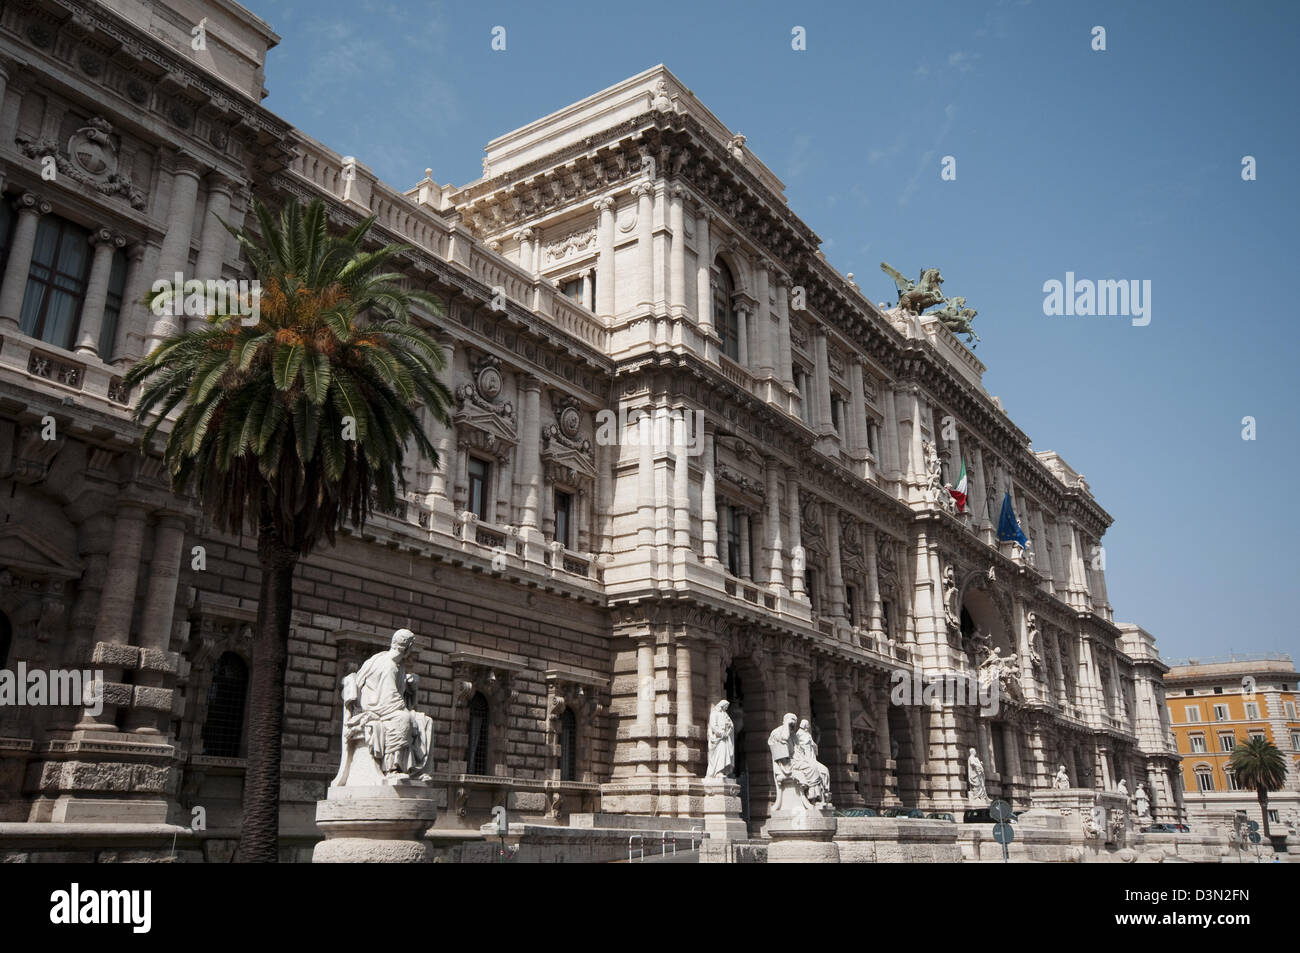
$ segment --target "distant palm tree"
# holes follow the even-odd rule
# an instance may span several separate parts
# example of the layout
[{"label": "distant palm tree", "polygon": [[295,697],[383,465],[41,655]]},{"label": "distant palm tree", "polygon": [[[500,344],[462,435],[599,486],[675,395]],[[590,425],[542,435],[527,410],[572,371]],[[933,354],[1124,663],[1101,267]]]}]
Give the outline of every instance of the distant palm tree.
[{"label": "distant palm tree", "polygon": [[1268,792],[1284,788],[1287,771],[1285,761],[1279,749],[1265,738],[1253,737],[1235,746],[1228,764],[1242,786],[1255,790],[1261,806],[1264,839],[1270,838],[1268,812]]},{"label": "distant palm tree", "polygon": [[432,295],[403,288],[403,276],[385,269],[406,246],[390,245],[368,251],[361,248],[373,217],[339,237],[328,233],[324,204],[291,202],[276,216],[259,202],[253,202],[258,232],[231,228],[260,286],[259,323],[246,327],[236,315],[212,314],[206,326],[171,336],[129,371],[126,385],[145,384],[135,414],[142,421],[155,414],[142,439],[146,448],[168,414],[180,407],[163,451],[174,492],[195,495],[217,529],[234,535],[247,528],[256,534],[261,581],[252,655],[248,751],[239,860],[269,862],[277,860],[284,680],[296,563],[346,523],[359,527],[374,508],[392,509],[405,482],[402,467],[407,440],[437,467],[438,455],[421,427],[418,410],[421,403],[433,419],[447,423],[450,394],[437,377],[446,361],[434,339],[410,321],[410,306],[417,302],[438,313],[442,307]]}]

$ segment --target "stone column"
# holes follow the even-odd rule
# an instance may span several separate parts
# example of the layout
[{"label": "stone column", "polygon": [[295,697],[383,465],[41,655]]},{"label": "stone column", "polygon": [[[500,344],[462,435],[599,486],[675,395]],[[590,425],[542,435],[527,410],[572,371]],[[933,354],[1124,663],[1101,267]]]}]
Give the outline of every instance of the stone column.
[{"label": "stone column", "polygon": [[[430,498],[426,505],[434,506],[433,498],[449,499],[451,495],[448,486],[448,475],[452,470],[455,446],[455,424],[438,424],[438,431],[435,447],[439,462],[432,472],[430,484]],[[442,350],[446,363],[445,379],[449,390],[454,390],[455,380],[455,339],[448,335],[438,335],[437,341]]]},{"label": "stone column", "polygon": [[[93,255],[75,348],[77,353],[91,357],[100,357],[99,348],[114,252],[125,245],[125,238],[101,227],[92,233],[88,240],[94,247]],[[126,312],[126,301],[121,309]]]},{"label": "stone column", "polygon": [[813,409],[814,413],[809,416],[815,422],[817,433],[822,434],[832,433],[834,429],[830,411],[830,385],[827,342],[825,333],[818,324],[812,329],[815,360],[813,388],[815,392]]},{"label": "stone column", "polygon": [[32,258],[39,216],[51,212],[51,205],[32,192],[25,192],[15,202],[16,216],[11,237],[8,257],[0,290],[0,334],[17,334],[20,330],[19,322]]},{"label": "stone column", "polygon": [[779,373],[783,385],[788,389],[794,388],[788,304],[789,278],[783,274],[777,276],[778,352]]},{"label": "stone column", "polygon": [[581,305],[589,310],[595,311],[595,303],[593,299],[592,288],[592,269],[588,268],[581,271],[580,276],[582,280]]},{"label": "stone column", "polygon": [[524,490],[521,523],[524,528],[538,529],[541,486],[540,457],[540,380],[531,376],[525,376],[521,383],[524,393],[521,440],[519,446],[519,457],[518,466],[520,483]]},{"label": "stone column", "polygon": [[[182,151],[177,151],[173,157],[172,172],[172,188],[168,206],[166,229],[163,239],[158,266],[162,279],[174,284],[177,272],[183,276],[188,272],[189,256],[201,168],[196,158]],[[173,288],[173,299],[162,315],[155,315],[148,346],[151,351],[160,341],[176,333],[183,326],[182,313],[183,288]]]},{"label": "stone column", "polygon": [[884,418],[882,444],[887,477],[896,481],[902,478],[902,466],[901,440],[898,423],[899,421],[894,388],[888,385],[883,388]]},{"label": "stone column", "polygon": [[924,485],[926,478],[926,471],[922,425],[924,405],[919,388],[914,386],[910,395],[911,417],[909,480],[915,485]]},{"label": "stone column", "polygon": [[758,304],[755,317],[758,342],[758,371],[765,376],[775,374],[775,359],[771,327],[772,323],[769,308],[769,273],[772,263],[764,258],[759,258],[757,270],[757,282]]},{"label": "stone column", "polygon": [[747,306],[743,304],[736,304],[737,339],[737,362],[747,370],[750,370],[749,338],[748,331],[749,319]]},{"label": "stone column", "polygon": [[849,440],[848,449],[850,456],[861,462],[859,475],[869,479],[870,473],[866,466],[866,460],[869,455],[869,441],[867,431],[867,415],[865,391],[863,383],[863,366],[861,360],[853,360],[850,364],[849,372],[850,394],[849,419],[846,434]]},{"label": "stone column", "polygon": [[711,431],[705,431],[702,464],[701,512],[703,553],[706,564],[716,566],[719,562],[718,543],[717,510],[715,484],[715,434]]},{"label": "stone column", "polygon": [[534,272],[533,238],[534,234],[532,227],[524,227],[516,232],[514,237],[519,244],[519,266],[530,274]]},{"label": "stone column", "polygon": [[691,646],[688,640],[678,637],[675,645],[676,679],[675,692],[676,696],[677,732],[678,737],[683,737],[689,734],[690,728],[694,725],[693,702],[694,701]]},{"label": "stone column", "polygon": [[649,182],[642,182],[632,187],[631,194],[638,200],[637,229],[637,269],[638,287],[637,302],[638,308],[648,310],[652,308],[654,303],[653,292],[654,261],[653,250],[653,205],[654,185]]},{"label": "stone column", "polygon": [[829,614],[835,618],[843,618],[845,614],[844,609],[845,594],[841,560],[840,541],[840,515],[838,507],[833,504],[827,507],[827,544],[829,551],[828,568],[829,600]]},{"label": "stone column", "polygon": [[200,231],[200,249],[196,260],[195,277],[201,280],[221,280],[223,276],[223,267],[229,234],[222,222],[230,220],[231,194],[235,184],[231,179],[215,171],[207,177],[207,202]]},{"label": "stone column", "polygon": [[638,461],[637,484],[638,544],[647,558],[651,558],[655,542],[655,523],[654,518],[655,498],[654,450],[653,421],[650,412],[643,412],[638,419]]},{"label": "stone column", "polygon": [[775,459],[769,458],[766,465],[766,491],[767,513],[765,522],[766,534],[766,547],[768,559],[769,573],[768,586],[774,593],[783,594],[785,590],[784,583],[783,547],[781,529],[779,486],[779,465]]},{"label": "stone column", "polygon": [[644,733],[650,733],[654,726],[655,678],[654,673],[654,636],[643,636],[637,640],[637,681],[638,685],[636,726]]},{"label": "stone column", "polygon": [[670,191],[669,212],[669,226],[671,233],[669,285],[669,302],[671,315],[676,319],[685,315],[686,305],[685,293],[686,281],[684,209],[685,189],[680,185],[673,185]]},{"label": "stone column", "polygon": [[122,311],[117,320],[117,340],[113,348],[113,364],[120,368],[128,368],[145,354],[145,341],[154,317],[144,303],[144,297],[150,286],[149,276],[158,273],[158,245],[147,242],[137,242],[127,248],[125,292],[122,299]]},{"label": "stone column", "polygon": [[135,692],[137,705],[132,711],[127,724],[128,730],[156,735],[170,718],[170,691],[161,699],[155,698],[171,679],[162,670],[168,665],[161,661],[170,648],[180,566],[185,538],[185,520],[178,515],[164,514],[159,518],[154,531],[153,553],[149,565],[148,581],[141,617],[139,643],[144,652],[141,671],[137,675]]},{"label": "stone column", "polygon": [[[138,504],[128,502],[119,505],[115,520],[113,545],[109,552],[107,572],[93,635],[94,642],[125,646],[131,643],[130,635],[144,541],[146,513]],[[97,717],[84,712],[77,728],[85,730],[114,730],[117,704],[109,705],[106,694],[102,712]]]},{"label": "stone column", "polygon": [[867,628],[873,634],[882,631],[882,610],[879,586],[877,558],[876,529],[868,524],[863,532],[863,543],[865,550],[866,572],[866,610],[868,615]]},{"label": "stone column", "polygon": [[608,319],[613,317],[615,308],[615,272],[614,257],[615,203],[613,198],[607,197],[595,202],[593,206],[598,214],[598,250],[596,296],[596,313],[600,316]]},{"label": "stone column", "polygon": [[791,569],[791,593],[794,598],[807,598],[804,574],[806,563],[803,557],[801,539],[801,514],[799,502],[799,491],[798,472],[795,467],[787,468],[786,478],[787,492],[787,506],[789,513],[789,533],[792,558]]},{"label": "stone column", "polygon": [[673,486],[674,514],[674,548],[684,553],[690,549],[689,466],[687,430],[687,416],[689,411],[683,407],[680,419],[674,420],[675,452]]},{"label": "stone column", "polygon": [[739,561],[740,577],[753,580],[753,575],[751,563],[751,521],[749,511],[742,511],[738,524],[739,532],[739,539],[737,543],[739,550]]},{"label": "stone column", "polygon": [[711,273],[712,259],[709,232],[709,223],[714,214],[707,208],[701,207],[698,211],[696,220],[697,272],[697,321],[702,334],[709,335],[714,333],[712,318],[712,280]]},{"label": "stone column", "polygon": [[972,512],[972,517],[976,528],[981,530],[989,521],[987,510],[987,491],[985,485],[982,450],[979,444],[975,444],[972,452],[973,456],[972,471],[970,475],[968,505]]}]

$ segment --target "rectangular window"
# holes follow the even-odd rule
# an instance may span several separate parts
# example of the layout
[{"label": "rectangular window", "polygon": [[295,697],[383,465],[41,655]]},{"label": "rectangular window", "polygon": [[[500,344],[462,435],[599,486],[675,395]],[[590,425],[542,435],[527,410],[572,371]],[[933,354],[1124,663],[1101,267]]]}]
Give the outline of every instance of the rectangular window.
[{"label": "rectangular window", "polygon": [[1199,706],[1185,706],[1185,722],[1190,723],[1199,723],[1201,719]]},{"label": "rectangular window", "polygon": [[1248,737],[1253,740],[1266,740],[1266,736],[1265,732],[1256,730],[1248,732]]},{"label": "rectangular window", "polygon": [[1231,791],[1236,791],[1242,789],[1234,771],[1225,770],[1225,789]]},{"label": "rectangular window", "polygon": [[1260,718],[1260,711],[1258,703],[1252,702],[1247,702],[1245,705],[1245,717],[1249,720],[1256,720]]},{"label": "rectangular window", "polygon": [[878,436],[877,432],[878,426],[874,419],[869,418],[867,422],[867,431],[868,449],[872,456],[878,458]]},{"label": "rectangular window", "polygon": [[1285,714],[1288,720],[1295,720],[1297,716],[1296,713],[1296,706],[1294,702],[1289,701],[1284,703]]},{"label": "rectangular window", "polygon": [[1235,747],[1235,735],[1231,734],[1220,734],[1219,741],[1220,750],[1224,752],[1231,752]]},{"label": "rectangular window", "polygon": [[487,509],[488,491],[491,466],[487,462],[475,457],[471,457],[468,462],[468,493],[467,508],[477,516],[480,521],[488,521]]},{"label": "rectangular window", "polygon": [[1215,791],[1212,774],[1208,771],[1198,771],[1196,775],[1198,783],[1198,789],[1202,792],[1211,792]]},{"label": "rectangular window", "polygon": [[1202,753],[1206,752],[1206,741],[1204,735],[1190,735],[1189,740],[1192,753]]},{"label": "rectangular window", "polygon": [[1214,704],[1214,721],[1225,721],[1229,719],[1228,706],[1225,704]]},{"label": "rectangular window", "polygon": [[554,497],[555,517],[555,539],[567,548],[572,548],[571,530],[573,511],[573,494],[557,490]]},{"label": "rectangular window", "polygon": [[892,637],[892,630],[891,626],[892,610],[891,603],[887,600],[882,600],[881,605],[881,624],[883,633],[887,639]]},{"label": "rectangular window", "polygon": [[856,626],[856,612],[855,608],[856,594],[854,586],[845,586],[845,596],[844,594],[846,613],[848,621],[851,626]]},{"label": "rectangular window", "polygon": [[560,290],[563,295],[582,305],[582,296],[583,280],[579,277],[569,279],[563,282],[560,287]]},{"label": "rectangular window", "polygon": [[21,313],[20,323],[23,333],[64,349],[72,349],[85,294],[90,262],[89,231],[51,214],[40,218]]},{"label": "rectangular window", "polygon": [[814,612],[820,612],[820,600],[818,596],[816,572],[812,569],[806,569],[805,574],[805,582],[808,596]]},{"label": "rectangular window", "polygon": [[1300,732],[1291,732],[1291,742],[1294,751],[1300,751]]},{"label": "rectangular window", "polygon": [[803,368],[796,365],[793,371],[794,383],[800,397],[800,417],[806,423],[810,423],[810,413],[808,389],[808,374]]},{"label": "rectangular window", "polygon": [[832,425],[837,434],[844,436],[841,428],[842,412],[842,400],[838,395],[832,394],[830,399],[831,419]]}]

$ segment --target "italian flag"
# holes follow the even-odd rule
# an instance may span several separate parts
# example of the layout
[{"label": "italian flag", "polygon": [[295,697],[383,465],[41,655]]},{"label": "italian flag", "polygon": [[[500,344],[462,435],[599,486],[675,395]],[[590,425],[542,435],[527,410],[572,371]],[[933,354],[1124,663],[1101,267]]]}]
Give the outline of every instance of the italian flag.
[{"label": "italian flag", "polygon": [[968,479],[965,464],[963,459],[961,464],[961,468],[958,480],[955,486],[948,488],[948,491],[956,502],[959,513],[964,511],[968,495]]}]

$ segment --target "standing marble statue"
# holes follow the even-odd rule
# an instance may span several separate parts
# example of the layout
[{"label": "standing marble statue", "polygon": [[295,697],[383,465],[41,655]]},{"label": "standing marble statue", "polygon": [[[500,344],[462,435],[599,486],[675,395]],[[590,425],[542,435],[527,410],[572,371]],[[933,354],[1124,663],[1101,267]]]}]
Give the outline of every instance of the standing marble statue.
[{"label": "standing marble statue", "polygon": [[1137,788],[1135,794],[1136,810],[1138,817],[1147,817],[1149,814],[1149,797],[1142,782],[1138,782]]},{"label": "standing marble statue", "polygon": [[343,693],[345,712],[343,731],[343,761],[334,784],[346,786],[355,747],[362,740],[387,784],[410,780],[429,781],[432,768],[433,744],[432,718],[414,708],[418,677],[405,671],[404,664],[411,652],[416,635],[408,629],[398,629],[392,636],[389,650],[375,654],[364,663],[357,672],[344,678]]},{"label": "standing marble statue", "polygon": [[981,760],[978,756],[975,748],[970,747],[968,757],[968,799],[974,803],[987,803],[989,799],[986,787],[985,770]]},{"label": "standing marble statue", "polygon": [[1064,765],[1060,765],[1054,780],[1053,787],[1059,790],[1069,789],[1070,785],[1070,781]]},{"label": "standing marble statue", "polygon": [[707,728],[708,752],[706,779],[731,777],[734,772],[735,758],[735,732],[734,725],[728,713],[729,702],[724,699],[716,703],[710,715]]},{"label": "standing marble statue", "polygon": [[817,760],[818,747],[811,734],[809,721],[805,719],[800,722],[792,747],[793,774],[805,790],[805,795],[810,802],[829,802],[830,773],[828,768]]}]

